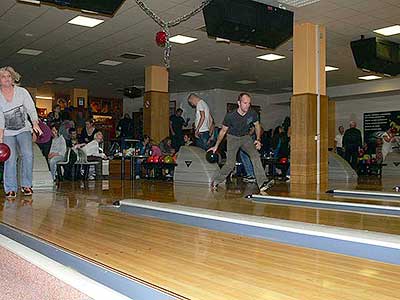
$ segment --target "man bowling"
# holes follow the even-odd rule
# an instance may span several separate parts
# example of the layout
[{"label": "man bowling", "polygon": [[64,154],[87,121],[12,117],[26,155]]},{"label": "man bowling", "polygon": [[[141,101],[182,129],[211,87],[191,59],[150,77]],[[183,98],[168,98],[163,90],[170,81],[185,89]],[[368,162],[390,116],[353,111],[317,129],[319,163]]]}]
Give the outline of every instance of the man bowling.
[{"label": "man bowling", "polygon": [[[207,150],[215,152],[218,148],[224,137],[227,133],[227,156],[225,165],[217,172],[211,185],[212,189],[216,190],[219,184],[223,183],[234,168],[235,166],[237,150],[241,149],[248,154],[253,165],[258,186],[261,193],[267,190],[272,186],[273,181],[268,182],[261,162],[260,155],[257,150],[261,149],[261,128],[258,115],[255,111],[250,108],[251,104],[251,96],[247,93],[241,93],[237,99],[238,106],[237,110],[226,114],[219,134],[215,146]],[[251,124],[254,124],[256,135],[256,141],[252,140],[248,133]]]}]

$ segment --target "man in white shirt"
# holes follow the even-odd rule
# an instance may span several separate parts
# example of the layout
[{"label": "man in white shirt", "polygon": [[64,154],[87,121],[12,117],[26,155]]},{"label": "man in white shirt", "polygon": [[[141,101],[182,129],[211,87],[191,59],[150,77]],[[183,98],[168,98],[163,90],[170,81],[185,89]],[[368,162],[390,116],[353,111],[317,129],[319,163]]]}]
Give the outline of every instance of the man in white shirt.
[{"label": "man in white shirt", "polygon": [[210,129],[212,121],[211,120],[209,108],[206,102],[200,98],[200,97],[193,93],[188,96],[188,101],[192,107],[196,107],[195,126],[195,133],[196,145],[201,148],[205,150],[209,148],[208,142],[210,138]]},{"label": "man in white shirt", "polygon": [[339,134],[336,135],[335,140],[335,145],[336,153],[342,157],[344,157],[344,155],[343,142],[342,144],[344,132],[345,131],[343,126],[339,126],[338,128]]}]

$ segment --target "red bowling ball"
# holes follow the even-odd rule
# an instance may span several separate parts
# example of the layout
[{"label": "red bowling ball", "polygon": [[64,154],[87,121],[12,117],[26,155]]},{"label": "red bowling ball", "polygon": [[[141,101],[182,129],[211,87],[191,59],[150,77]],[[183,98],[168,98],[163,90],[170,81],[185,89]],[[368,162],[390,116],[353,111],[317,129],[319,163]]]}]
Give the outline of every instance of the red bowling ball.
[{"label": "red bowling ball", "polygon": [[5,162],[10,157],[11,151],[7,144],[3,143],[0,143],[0,162]]}]

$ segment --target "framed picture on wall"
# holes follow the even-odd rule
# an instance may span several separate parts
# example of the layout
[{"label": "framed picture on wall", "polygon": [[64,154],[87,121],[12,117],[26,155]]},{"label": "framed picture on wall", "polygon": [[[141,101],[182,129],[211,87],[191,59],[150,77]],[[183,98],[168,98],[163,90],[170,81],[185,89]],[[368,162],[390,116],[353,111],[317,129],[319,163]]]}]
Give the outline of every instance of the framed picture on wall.
[{"label": "framed picture on wall", "polygon": [[39,116],[44,118],[45,117],[47,116],[47,108],[37,108],[37,112]]},{"label": "framed picture on wall", "polygon": [[102,100],[101,113],[107,113],[111,112],[111,101],[109,100]]},{"label": "framed picture on wall", "polygon": [[101,100],[91,100],[90,102],[90,106],[91,110],[93,113],[97,113],[101,112]]},{"label": "framed picture on wall", "polygon": [[170,101],[169,104],[169,112],[170,116],[175,114],[176,108],[176,101]]},{"label": "framed picture on wall", "polygon": [[84,103],[85,99],[84,97],[78,97],[77,100],[78,107],[84,107]]}]

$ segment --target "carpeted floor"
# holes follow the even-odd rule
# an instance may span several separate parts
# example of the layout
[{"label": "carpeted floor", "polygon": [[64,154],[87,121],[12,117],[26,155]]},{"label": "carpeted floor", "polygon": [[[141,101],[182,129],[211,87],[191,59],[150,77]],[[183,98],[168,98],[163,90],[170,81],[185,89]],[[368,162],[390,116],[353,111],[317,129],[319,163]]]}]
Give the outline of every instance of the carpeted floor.
[{"label": "carpeted floor", "polygon": [[0,300],[85,300],[91,300],[88,296],[82,293],[42,270],[4,248],[0,246]]}]

